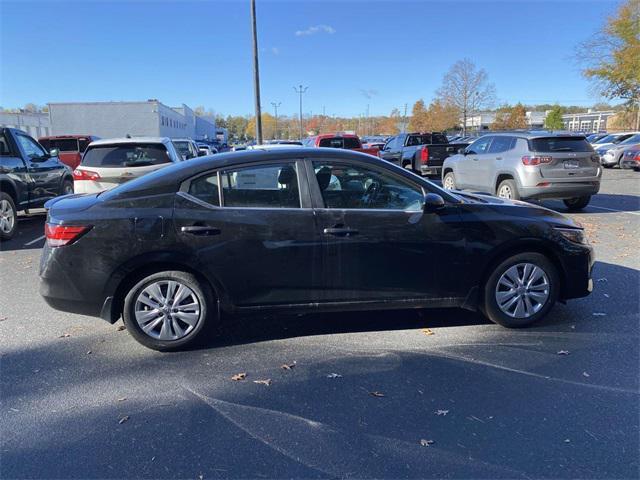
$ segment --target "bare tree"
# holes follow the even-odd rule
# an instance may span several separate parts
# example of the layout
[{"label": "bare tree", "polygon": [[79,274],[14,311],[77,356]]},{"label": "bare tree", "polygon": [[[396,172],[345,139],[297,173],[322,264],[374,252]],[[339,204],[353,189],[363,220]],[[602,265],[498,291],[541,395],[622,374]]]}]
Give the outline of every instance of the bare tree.
[{"label": "bare tree", "polygon": [[488,77],[485,69],[477,69],[474,63],[468,59],[464,59],[455,63],[444,76],[441,87],[437,90],[436,95],[442,104],[454,107],[462,118],[463,124],[463,133],[466,134],[466,126],[469,115],[480,110],[490,108],[495,103],[495,88],[493,84],[488,82]]}]

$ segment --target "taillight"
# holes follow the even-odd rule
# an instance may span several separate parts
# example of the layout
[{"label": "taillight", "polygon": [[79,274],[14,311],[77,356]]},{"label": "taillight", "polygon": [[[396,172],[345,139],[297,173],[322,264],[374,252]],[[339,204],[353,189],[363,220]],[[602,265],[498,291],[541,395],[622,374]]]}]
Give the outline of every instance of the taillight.
[{"label": "taillight", "polygon": [[82,226],[58,225],[46,223],[45,226],[45,235],[49,246],[54,247],[69,245],[75,241],[91,229],[91,226]]},{"label": "taillight", "polygon": [[428,164],[429,160],[429,150],[427,146],[423,146],[421,150],[420,156],[420,160],[421,164],[426,165]]},{"label": "taillight", "polygon": [[640,151],[638,151],[633,158],[636,161],[640,162]]},{"label": "taillight", "polygon": [[79,169],[75,169],[73,172],[73,176],[74,180],[85,180],[96,181],[100,179],[100,175],[96,172]]},{"label": "taillight", "polygon": [[522,156],[522,162],[524,165],[533,166],[550,163],[553,161],[553,157],[549,156]]}]

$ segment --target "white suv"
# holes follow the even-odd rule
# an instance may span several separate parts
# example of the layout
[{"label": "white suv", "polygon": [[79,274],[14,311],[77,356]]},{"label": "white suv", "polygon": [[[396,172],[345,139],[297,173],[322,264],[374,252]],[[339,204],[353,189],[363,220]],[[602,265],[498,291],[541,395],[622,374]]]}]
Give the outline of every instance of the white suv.
[{"label": "white suv", "polygon": [[122,138],[98,140],[93,142],[87,147],[80,164],[73,172],[75,193],[94,193],[114,188],[120,184],[148,173],[178,162],[183,161],[183,157],[177,151],[170,139],[157,137],[138,137],[134,138]]}]

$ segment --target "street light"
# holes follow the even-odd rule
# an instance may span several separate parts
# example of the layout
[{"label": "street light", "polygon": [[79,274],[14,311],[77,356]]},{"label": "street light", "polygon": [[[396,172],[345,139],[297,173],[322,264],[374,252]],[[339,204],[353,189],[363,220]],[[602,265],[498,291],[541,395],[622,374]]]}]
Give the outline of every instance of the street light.
[{"label": "street light", "polygon": [[281,102],[271,102],[271,104],[274,108],[275,112],[275,122],[274,135],[274,139],[278,139],[278,108],[281,104]]},{"label": "street light", "polygon": [[300,134],[300,140],[302,140],[303,136],[303,130],[302,107],[302,95],[308,90],[308,86],[304,86],[300,83],[299,87],[293,87],[295,92],[299,94],[299,112]]},{"label": "street light", "polygon": [[261,116],[260,93],[259,74],[258,51],[257,33],[255,0],[250,0],[251,19],[253,40],[253,61],[254,81],[255,103],[256,125],[256,141],[258,145],[262,144],[262,125]]}]

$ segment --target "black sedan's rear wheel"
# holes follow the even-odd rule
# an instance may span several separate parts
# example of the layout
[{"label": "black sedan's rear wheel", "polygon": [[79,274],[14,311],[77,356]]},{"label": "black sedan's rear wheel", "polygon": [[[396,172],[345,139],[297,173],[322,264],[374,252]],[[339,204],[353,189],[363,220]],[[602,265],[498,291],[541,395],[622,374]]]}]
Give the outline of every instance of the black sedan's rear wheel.
[{"label": "black sedan's rear wheel", "polygon": [[210,322],[207,316],[214,311],[214,297],[209,286],[199,280],[192,274],[180,271],[165,271],[152,274],[136,283],[126,295],[123,314],[124,322],[128,330],[138,342],[150,348],[161,351],[170,351],[183,349],[193,345],[204,335]]},{"label": "black sedan's rear wheel", "polygon": [[484,291],[484,311],[488,318],[494,322],[509,328],[523,327],[532,324],[545,316],[555,303],[558,297],[560,287],[558,273],[553,264],[542,254],[532,252],[515,255],[505,260],[498,265],[488,279]]}]

